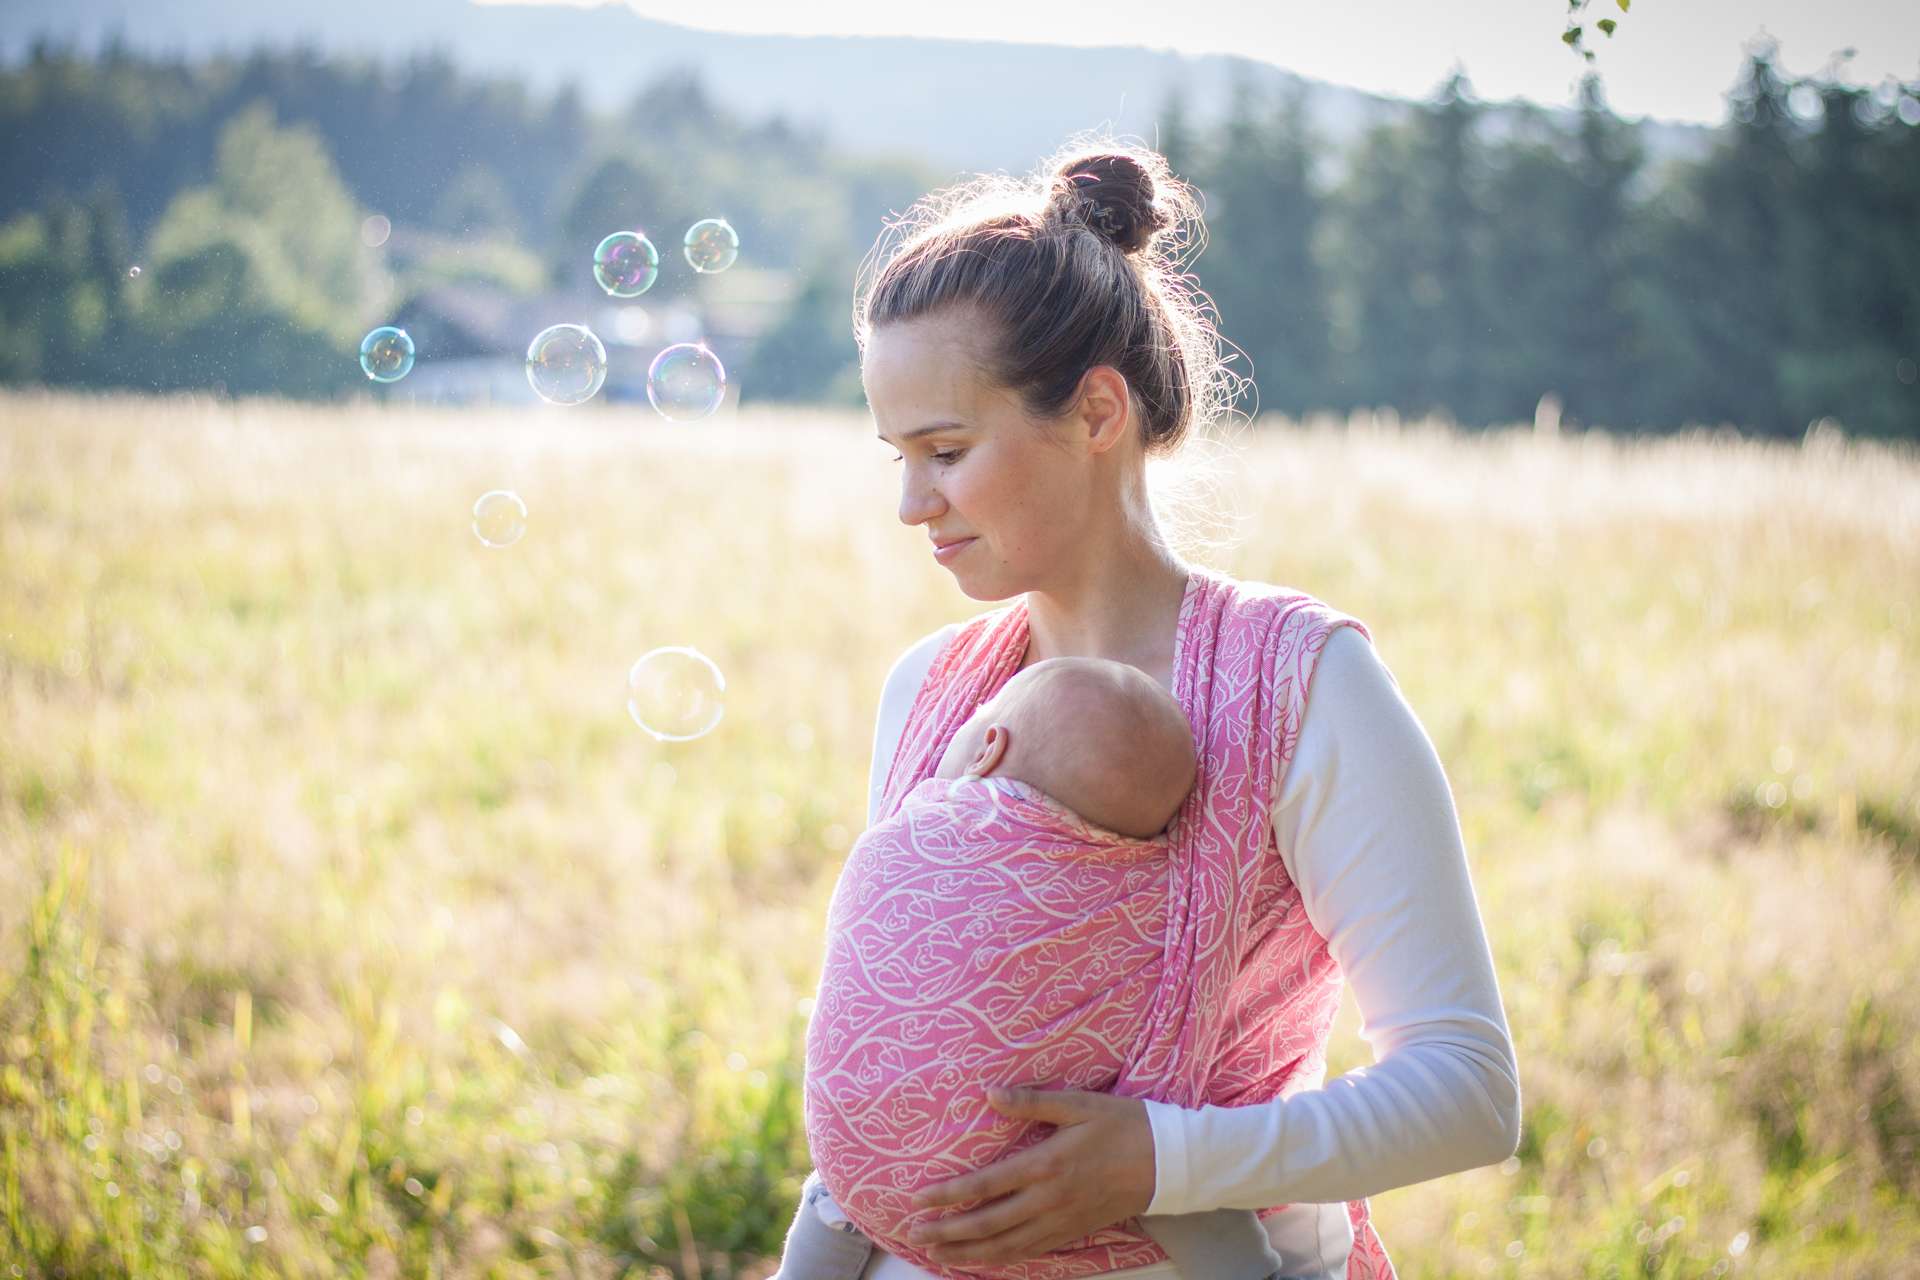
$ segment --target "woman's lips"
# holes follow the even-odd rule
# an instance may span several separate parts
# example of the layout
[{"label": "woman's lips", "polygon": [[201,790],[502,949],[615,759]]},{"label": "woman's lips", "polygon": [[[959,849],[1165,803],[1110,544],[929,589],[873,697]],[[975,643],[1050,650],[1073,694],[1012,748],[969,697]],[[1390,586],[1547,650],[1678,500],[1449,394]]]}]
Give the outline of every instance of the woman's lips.
[{"label": "woman's lips", "polygon": [[934,551],[935,558],[943,564],[948,562],[977,539],[969,538],[940,547],[936,547]]}]

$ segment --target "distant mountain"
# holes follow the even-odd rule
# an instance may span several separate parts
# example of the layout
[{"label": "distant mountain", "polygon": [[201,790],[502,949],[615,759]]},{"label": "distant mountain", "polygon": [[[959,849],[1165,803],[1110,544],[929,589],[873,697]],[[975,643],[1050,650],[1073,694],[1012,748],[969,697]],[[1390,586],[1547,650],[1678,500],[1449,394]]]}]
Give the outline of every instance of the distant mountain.
[{"label": "distant mountain", "polygon": [[[1306,86],[1312,119],[1333,151],[1374,122],[1403,112],[1406,102],[1311,80],[1264,62],[1224,55],[1192,56],[1137,47],[1101,48],[909,38],[763,36],[708,32],[642,17],[621,3],[595,8],[473,3],[463,0],[6,0],[0,22],[0,58],[18,62],[36,39],[92,51],[117,38],[132,49],[190,56],[305,43],[324,51],[393,59],[440,50],[466,71],[517,76],[541,91],[574,82],[596,107],[624,105],[640,86],[670,68],[695,68],[716,98],[751,118],[780,113],[796,123],[817,125],[850,149],[910,154],[961,169],[1025,171],[1076,131],[1104,126],[1153,141],[1155,114],[1176,89],[1186,93],[1194,122],[1203,127],[1220,118],[1236,77],[1262,87]],[[1650,124],[1645,137],[1654,155],[1698,152],[1709,131],[1693,125]]]}]

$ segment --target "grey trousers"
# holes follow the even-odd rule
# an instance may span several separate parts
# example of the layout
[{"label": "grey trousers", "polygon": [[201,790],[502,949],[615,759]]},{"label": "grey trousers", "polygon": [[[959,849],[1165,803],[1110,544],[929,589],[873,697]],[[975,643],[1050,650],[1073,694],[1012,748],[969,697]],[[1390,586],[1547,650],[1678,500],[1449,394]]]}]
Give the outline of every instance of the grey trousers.
[{"label": "grey trousers", "polygon": [[[1288,1280],[1280,1272],[1282,1262],[1253,1212],[1245,1210],[1218,1210],[1201,1213],[1142,1217],[1141,1228],[1165,1250],[1185,1280]],[[774,1280],[859,1280],[876,1247],[848,1221],[828,1222],[815,1205],[827,1195],[816,1170],[807,1179],[796,1214],[787,1234],[781,1267]]]}]

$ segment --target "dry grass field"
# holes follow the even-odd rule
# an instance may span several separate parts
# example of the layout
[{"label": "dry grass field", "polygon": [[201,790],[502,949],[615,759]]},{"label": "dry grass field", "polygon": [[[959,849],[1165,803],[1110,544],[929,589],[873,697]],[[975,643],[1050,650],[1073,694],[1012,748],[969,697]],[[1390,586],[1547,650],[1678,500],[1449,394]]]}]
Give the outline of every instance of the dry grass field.
[{"label": "dry grass field", "polygon": [[[885,669],[913,638],[977,610],[895,517],[897,474],[863,418],[771,412],[676,425],[627,409],[475,412],[0,395],[0,1276],[765,1276],[806,1167],[797,1060],[833,876],[862,823],[873,714]],[[1920,457],[1826,439],[1788,448],[1699,435],[1655,441],[1397,426],[1372,421],[1263,426],[1220,448],[1189,558],[1308,591],[1365,620],[1448,767],[1519,1050],[1527,1131],[1515,1161],[1376,1197],[1375,1213],[1404,1276],[1911,1276],[1920,1227]],[[681,643],[708,653],[726,673],[725,720],[697,742],[655,742],[626,715],[626,669],[643,651]],[[468,529],[476,496],[511,487],[531,512],[523,541],[489,550]],[[1335,1069],[1367,1060],[1346,1011]]]}]

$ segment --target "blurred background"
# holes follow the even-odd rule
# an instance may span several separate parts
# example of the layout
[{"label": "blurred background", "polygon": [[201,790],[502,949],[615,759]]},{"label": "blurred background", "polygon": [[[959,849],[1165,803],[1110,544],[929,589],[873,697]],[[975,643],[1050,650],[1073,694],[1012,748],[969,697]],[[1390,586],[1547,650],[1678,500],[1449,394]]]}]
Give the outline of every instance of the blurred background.
[{"label": "blurred background", "polygon": [[[890,214],[966,173],[1028,170],[1076,131],[1103,128],[1159,147],[1204,196],[1211,242],[1191,261],[1248,378],[1238,414],[1150,473],[1157,511],[1181,554],[1240,577],[1297,587],[1363,620],[1446,765],[1518,1050],[1526,1121],[1512,1160],[1375,1196],[1374,1217],[1403,1277],[1902,1277],[1920,1244],[1920,192],[1920,24],[1899,4],[1596,0],[1303,6],[976,3],[949,7],[204,0],[8,0],[0,20],[0,1277],[768,1277],[807,1170],[800,1063],[835,876],[863,827],[876,702],[893,660],[932,629],[980,612],[897,518],[899,475],[863,407],[849,320],[855,270]],[[661,251],[657,281],[624,299],[595,281],[596,245],[639,228]],[[605,359],[556,361],[565,394],[526,372],[528,340],[556,322],[591,326]],[[695,271],[682,233],[713,217],[738,231],[738,260]],[[1331,1071],[1370,1061],[1350,1004],[1336,1026]],[[664,395],[651,363],[692,343],[725,363],[680,365]],[[363,334],[396,326],[414,357],[361,357]]]},{"label": "blurred background", "polygon": [[[1359,6],[1341,17],[1278,14],[1237,30],[1206,8],[1180,27],[1071,7],[1039,22],[1081,44],[1019,43],[1028,26],[989,6],[961,28],[999,40],[694,29],[674,8],[352,0],[316,7],[219,0],[163,4],[15,0],[0,30],[0,382],[333,398],[366,384],[341,351],[375,324],[400,324],[417,339],[419,369],[391,395],[466,402],[529,395],[514,369],[541,313],[576,313],[635,355],[697,335],[711,343],[745,400],[859,405],[847,319],[854,268],[888,212],[967,170],[1027,171],[1074,131],[1105,126],[1156,145],[1205,196],[1212,245],[1193,264],[1255,383],[1242,407],[1294,416],[1370,405],[1477,426],[1528,419],[1549,392],[1566,423],[1646,430],[1725,423],[1758,435],[1797,435],[1823,417],[1858,435],[1910,437],[1920,430],[1920,54],[1914,34],[1868,4],[1814,22],[1779,6],[1798,43],[1787,55],[1753,6],[1656,6],[1661,12],[1562,15],[1543,3],[1444,13]],[[745,244],[738,269],[704,279],[670,268],[648,297],[615,308],[592,286],[590,249],[609,229],[639,227],[670,247],[698,217],[727,217]],[[1128,34],[1143,43],[1258,44],[1276,59],[1121,46]],[[1312,65],[1395,86],[1389,95],[1289,70],[1291,48]],[[803,21],[828,31],[880,20],[856,5]],[[1585,62],[1556,38],[1584,22]],[[752,24],[752,7],[713,16],[719,25]],[[1503,101],[1481,96],[1473,75],[1509,89]]]}]

